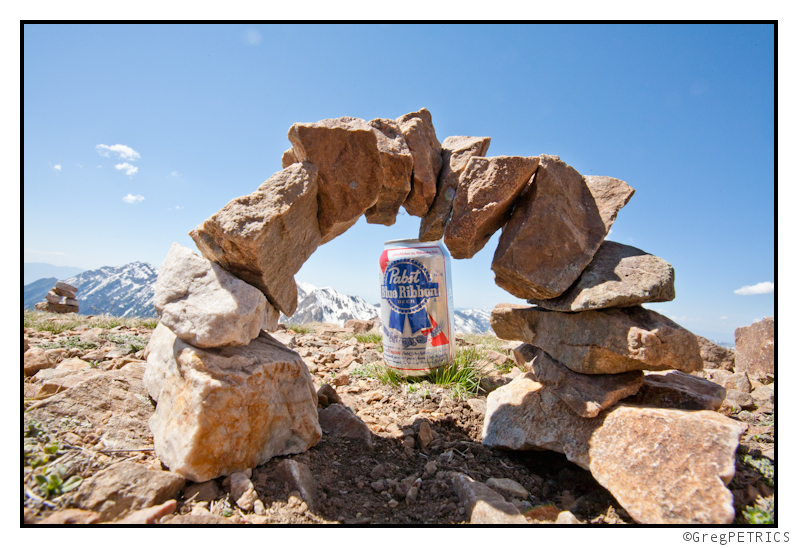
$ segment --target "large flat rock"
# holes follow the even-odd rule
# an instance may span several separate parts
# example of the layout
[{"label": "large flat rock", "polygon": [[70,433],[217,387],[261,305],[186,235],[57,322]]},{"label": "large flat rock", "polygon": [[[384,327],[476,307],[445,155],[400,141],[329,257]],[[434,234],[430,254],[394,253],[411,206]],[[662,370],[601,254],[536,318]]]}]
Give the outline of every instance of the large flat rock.
[{"label": "large flat rock", "polygon": [[316,407],[318,401],[307,366],[299,356],[265,333],[244,346],[203,349],[190,346],[160,323],[153,333],[147,348],[147,369],[144,380],[149,394],[158,401],[156,411],[149,421],[157,456],[171,470],[195,482],[201,482],[265,463],[274,456],[303,452],[319,441],[321,434]]},{"label": "large flat rock", "polygon": [[483,445],[512,450],[552,450],[565,454],[569,460],[590,471],[594,478],[612,494],[636,522],[644,523],[667,523],[688,524],[731,523],[735,516],[731,492],[725,487],[734,475],[735,453],[744,428],[742,424],[710,411],[688,411],[617,405],[592,418],[578,416],[558,397],[534,379],[533,373],[526,373],[489,394],[483,433]]},{"label": "large flat rock", "polygon": [[104,469],[82,482],[75,497],[75,502],[80,508],[97,513],[101,521],[109,521],[124,517],[138,510],[148,508],[176,498],[186,483],[185,478],[177,474],[164,471],[149,470],[146,466],[130,462],[121,462]]},{"label": "large flat rock", "polygon": [[408,214],[420,217],[426,214],[433,202],[436,194],[438,176],[442,166],[441,145],[437,138],[430,113],[427,109],[423,108],[418,111],[406,114],[396,120],[404,136],[413,159],[412,187],[403,205]]},{"label": "large flat rock", "polygon": [[746,372],[755,377],[763,377],[768,374],[773,374],[775,365],[775,318],[767,317],[746,327],[740,327],[735,330],[735,341],[736,351],[734,372]]},{"label": "large flat rock", "polygon": [[687,372],[701,370],[703,363],[695,335],[660,314],[639,306],[570,313],[550,311],[541,308],[499,303],[491,313],[491,326],[499,339],[520,340],[541,348],[554,359],[578,373],[595,374],[621,373],[636,370],[657,370],[676,369]]},{"label": "large flat rock", "polygon": [[289,317],[297,308],[297,290],[293,277],[322,241],[317,218],[317,169],[313,164],[303,162],[293,164],[272,176],[251,194],[234,199],[189,234],[204,257],[218,264],[228,272],[261,290],[273,306]]},{"label": "large flat rock", "polygon": [[289,128],[288,137],[292,145],[294,157],[299,161],[308,161],[317,166],[319,178],[318,193],[318,221],[322,243],[328,242],[354,225],[364,212],[376,204],[383,185],[383,169],[377,131],[364,120],[350,116],[323,120],[316,123],[296,123]]},{"label": "large flat rock", "polygon": [[496,284],[517,297],[528,299],[548,299],[559,296],[571,286],[590,262],[609,231],[619,210],[629,201],[635,191],[623,181],[609,177],[583,176],[556,156],[540,155],[540,164],[534,178],[533,187],[519,197],[511,217],[503,229],[492,264]]},{"label": "large flat rock", "polygon": [[95,427],[104,448],[111,450],[147,448],[152,447],[152,436],[146,423],[155,411],[142,381],[144,366],[139,363],[132,363],[120,369],[104,372],[86,378],[79,372],[70,374],[81,375],[84,380],[73,385],[67,390],[51,397],[27,412],[26,416],[45,422],[54,419],[67,418],[79,422],[87,422]]},{"label": "large flat rock", "polygon": [[471,157],[461,175],[452,207],[451,218],[445,229],[445,243],[454,258],[459,259],[470,258],[483,248],[493,234],[507,222],[516,199],[527,186],[540,161],[537,157],[498,156],[489,158]]},{"label": "large flat rock", "polygon": [[442,165],[438,178],[435,198],[428,212],[422,217],[419,233],[419,241],[435,241],[443,238],[446,226],[450,218],[453,204],[458,188],[460,175],[464,171],[469,159],[476,156],[480,157],[486,155],[491,139],[490,137],[448,136],[442,144]]},{"label": "large flat rock", "polygon": [[632,371],[624,373],[614,374],[586,375],[572,371],[552,358],[541,349],[528,344],[523,344],[513,350],[514,359],[521,370],[531,372],[535,380],[548,388],[564,402],[577,414],[583,417],[593,417],[622,399],[636,394],[643,384],[644,374],[640,371]]},{"label": "large flat rock", "polygon": [[528,302],[550,310],[574,312],[614,307],[624,307],[637,305],[648,302],[660,302],[671,301],[675,298],[674,269],[667,261],[631,246],[605,240],[600,246],[593,258],[574,283],[559,296],[551,299],[529,299]]},{"label": "large flat rock", "polygon": [[258,336],[261,330],[272,331],[277,328],[279,313],[268,301],[260,290],[229,273],[216,264],[199,256],[181,245],[173,243],[159,271],[154,293],[153,304],[162,323],[183,340],[194,346],[202,347],[235,346],[245,345]]}]

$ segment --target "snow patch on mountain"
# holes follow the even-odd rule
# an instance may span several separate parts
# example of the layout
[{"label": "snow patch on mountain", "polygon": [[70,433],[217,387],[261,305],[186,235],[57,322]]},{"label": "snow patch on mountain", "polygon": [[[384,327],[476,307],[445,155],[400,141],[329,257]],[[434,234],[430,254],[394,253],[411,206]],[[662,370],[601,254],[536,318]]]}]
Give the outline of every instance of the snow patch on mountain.
[{"label": "snow patch on mountain", "polygon": [[156,313],[153,305],[154,285],[157,280],[158,270],[147,262],[135,262],[119,267],[105,267],[85,272],[64,281],[78,288],[78,299],[81,314],[105,314],[123,317],[155,317]]},{"label": "snow patch on mountain", "polygon": [[454,315],[454,329],[456,333],[473,334],[492,332],[490,324],[490,310],[480,309],[467,309],[463,310],[455,310]]},{"label": "snow patch on mountain", "polygon": [[379,309],[358,296],[343,295],[330,287],[319,288],[304,282],[297,282],[298,302],[297,311],[290,317],[281,314],[280,322],[285,323],[303,324],[314,322],[321,322],[342,325],[349,319],[360,319],[367,320],[379,314]]}]

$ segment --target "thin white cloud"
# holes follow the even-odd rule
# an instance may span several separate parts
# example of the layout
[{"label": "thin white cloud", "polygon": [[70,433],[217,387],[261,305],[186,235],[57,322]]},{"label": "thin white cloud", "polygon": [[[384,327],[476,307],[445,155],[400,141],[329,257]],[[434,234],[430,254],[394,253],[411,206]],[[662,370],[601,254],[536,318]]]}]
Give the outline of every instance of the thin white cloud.
[{"label": "thin white cloud", "polygon": [[54,252],[40,251],[28,248],[25,248],[24,251],[26,253],[31,253],[45,255],[47,255],[68,256],[69,255],[63,252]]},{"label": "thin white cloud", "polygon": [[177,210],[181,210],[185,208],[184,207],[177,205],[179,206],[175,206],[176,211]]},{"label": "thin white cloud", "polygon": [[725,320],[729,318],[726,316],[722,316],[721,315],[720,320]]},{"label": "thin white cloud", "polygon": [[249,29],[244,33],[243,38],[246,43],[251,46],[255,46],[261,43],[261,35],[254,29]]},{"label": "thin white cloud", "polygon": [[181,175],[176,171],[172,171],[171,174],[174,177],[178,177]]},{"label": "thin white cloud", "polygon": [[131,176],[138,172],[138,168],[126,162],[124,163],[118,164],[113,167],[118,170],[126,170],[125,174]]},{"label": "thin white cloud", "polygon": [[757,284],[749,286],[745,286],[738,289],[734,290],[734,293],[740,295],[755,295],[773,293],[775,289],[775,284],[771,282],[762,282]]},{"label": "thin white cloud", "polygon": [[61,166],[60,164],[56,164],[53,168],[56,170],[61,171]]},{"label": "thin white cloud", "polygon": [[130,204],[135,204],[140,202],[144,200],[145,199],[144,197],[140,195],[135,195],[129,194],[124,197],[123,196],[123,201]]},{"label": "thin white cloud", "polygon": [[76,162],[76,166],[80,168],[84,168],[83,167],[81,164],[77,164]]},{"label": "thin white cloud", "polygon": [[103,156],[109,157],[112,152],[116,154],[120,159],[134,161],[140,158],[140,154],[132,148],[125,145],[117,144],[109,146],[103,144],[99,144],[95,146],[98,153]]}]

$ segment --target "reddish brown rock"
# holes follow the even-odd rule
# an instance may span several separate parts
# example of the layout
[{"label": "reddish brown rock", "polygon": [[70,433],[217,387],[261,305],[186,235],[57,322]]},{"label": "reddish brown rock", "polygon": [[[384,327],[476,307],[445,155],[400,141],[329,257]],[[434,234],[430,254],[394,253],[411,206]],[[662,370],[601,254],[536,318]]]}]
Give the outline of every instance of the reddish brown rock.
[{"label": "reddish brown rock", "polygon": [[298,491],[312,513],[318,512],[319,489],[311,472],[309,467],[305,464],[291,459],[285,459],[279,463],[274,472],[277,482],[288,483],[290,489]]},{"label": "reddish brown rock", "polygon": [[555,156],[540,155],[540,163],[532,184],[517,200],[512,216],[503,229],[492,264],[496,284],[517,297],[528,299],[550,299],[560,295],[573,284],[592,259],[613,224],[618,211],[628,202],[635,191],[624,182],[608,177],[581,176],[576,170]]},{"label": "reddish brown rock", "polygon": [[175,499],[186,483],[182,476],[171,472],[150,470],[145,466],[129,462],[120,462],[100,471],[82,482],[75,497],[75,504],[85,510],[96,512],[103,522],[127,516],[137,510],[159,505],[170,499]]},{"label": "reddish brown rock", "polygon": [[356,415],[343,405],[336,403],[330,405],[319,413],[319,422],[323,430],[332,437],[351,439],[363,444],[369,449],[373,449],[373,441],[371,433],[367,425]]},{"label": "reddish brown rock", "polygon": [[445,139],[442,145],[442,165],[438,178],[435,198],[429,210],[422,218],[419,234],[419,241],[435,241],[443,238],[445,229],[451,215],[452,206],[456,196],[460,175],[465,168],[470,158],[476,156],[480,157],[486,155],[490,142],[490,137],[449,136]]},{"label": "reddish brown rock", "polygon": [[639,306],[570,313],[549,311],[541,308],[499,303],[491,313],[491,326],[499,339],[520,340],[541,348],[552,357],[573,371],[587,374],[620,373],[636,370],[656,370],[677,369],[687,372],[699,370],[703,367],[696,336],[662,315]]},{"label": "reddish brown rock", "polygon": [[529,344],[523,344],[512,351],[518,367],[533,374],[536,381],[547,387],[570,407],[572,411],[583,417],[593,417],[622,399],[635,394],[643,384],[643,374],[640,370],[617,374],[587,375],[574,372],[552,358],[542,350]]},{"label": "reddish brown rock", "polygon": [[274,456],[299,453],[316,444],[321,436],[316,408],[317,398],[309,372],[300,356],[264,333],[247,345],[207,349],[192,347],[178,338],[161,323],[153,333],[147,348],[147,369],[144,381],[150,395],[158,402],[156,411],[149,421],[157,457],[172,470],[195,482],[201,482],[265,463]]},{"label": "reddish brown rock", "polygon": [[704,369],[719,369],[729,371],[734,371],[735,355],[735,351],[718,345],[703,337],[697,336],[699,344],[701,356],[704,362]]},{"label": "reddish brown rock", "polygon": [[470,258],[483,248],[493,234],[506,223],[509,218],[514,202],[527,185],[538,166],[539,161],[538,157],[528,157],[499,156],[489,158],[471,157],[461,175],[452,208],[452,216],[445,230],[445,243],[454,258],[459,259]]},{"label": "reddish brown rock", "polygon": [[297,163],[297,159],[292,148],[289,148],[282,154],[281,161],[282,168],[284,169],[293,164]]},{"label": "reddish brown rock", "polygon": [[73,509],[60,510],[53,513],[43,520],[36,523],[38,524],[57,525],[66,524],[97,524],[100,520],[99,515],[95,512],[88,511],[72,508]]},{"label": "reddish brown rock", "polygon": [[427,213],[435,198],[438,176],[442,166],[441,151],[441,145],[437,138],[430,114],[427,109],[423,108],[416,112],[409,113],[397,119],[413,158],[412,186],[404,204],[406,211],[411,215],[422,217]]},{"label": "reddish brown rock", "polygon": [[527,521],[513,504],[509,503],[499,494],[480,482],[475,481],[468,476],[456,471],[452,477],[453,487],[465,509],[465,514],[471,524],[519,524],[526,525]]},{"label": "reddish brown rock", "polygon": [[376,203],[383,185],[383,170],[378,142],[378,132],[363,119],[348,117],[326,119],[314,124],[293,124],[288,133],[297,160],[311,162],[317,166],[320,179],[318,193],[318,221],[322,243],[328,242],[354,225],[362,214]]},{"label": "reddish brown rock", "polygon": [[710,411],[685,411],[621,406],[608,414],[602,425],[590,438],[589,469],[596,480],[611,492],[632,518],[641,523],[656,524],[692,524],[731,523],[735,516],[732,493],[725,487],[735,474],[735,454],[745,425]]},{"label": "reddish brown rock", "polygon": [[382,185],[379,191],[377,202],[365,212],[367,223],[374,224],[393,225],[400,208],[405,201],[411,189],[411,179],[413,167],[413,157],[397,122],[389,119],[374,119],[367,123],[374,128],[377,136],[377,144],[382,170]]},{"label": "reddish brown rock", "polygon": [[43,301],[34,305],[35,310],[50,312],[63,313],[79,313],[79,308],[77,305],[59,304]]},{"label": "reddish brown rock", "polygon": [[669,263],[660,258],[633,247],[610,241],[603,241],[593,258],[574,283],[559,296],[551,299],[529,299],[528,302],[550,310],[574,312],[614,307],[627,307],[649,302],[659,302],[670,301],[675,298],[674,269]]},{"label": "reddish brown rock", "polygon": [[726,389],[722,386],[711,381],[677,371],[669,371],[657,372],[651,371],[646,374],[643,380],[643,385],[635,395],[627,399],[625,402],[661,408],[668,408],[688,410],[706,410],[717,411],[726,397]]},{"label": "reddish brown rock", "polygon": [[72,299],[77,299],[77,288],[68,284],[64,282],[58,281],[55,285],[52,291],[54,294]]},{"label": "reddish brown rock", "polygon": [[711,411],[688,411],[617,405],[592,418],[579,417],[559,398],[534,380],[532,373],[526,373],[488,395],[482,444],[512,450],[535,450],[546,449],[564,453],[569,460],[586,469],[614,496],[635,521],[642,523],[731,523],[735,516],[731,492],[725,487],[734,475],[735,454],[744,425]]},{"label": "reddish brown rock", "polygon": [[774,360],[775,346],[774,342],[775,328],[775,318],[767,317],[746,327],[740,327],[735,330],[735,338],[736,354],[734,372],[745,372],[754,377],[763,377],[768,374],[774,374]]},{"label": "reddish brown rock", "polygon": [[297,291],[293,276],[320,244],[321,238],[317,218],[317,170],[313,164],[304,162],[294,164],[273,175],[251,194],[234,199],[189,234],[205,258],[217,263],[228,272],[261,290],[273,305],[289,317],[297,308]]},{"label": "reddish brown rock", "polygon": [[40,370],[52,368],[56,366],[56,362],[52,360],[45,350],[34,346],[25,351],[23,358],[23,371],[25,376],[32,376],[38,373]]},{"label": "reddish brown rock", "polygon": [[354,333],[361,333],[369,331],[374,328],[374,320],[366,320],[350,319],[345,322],[344,325],[345,328],[352,328],[354,331]]},{"label": "reddish brown rock", "polygon": [[36,408],[25,412],[27,416],[43,422],[66,417],[80,422],[85,421],[96,426],[103,448],[111,450],[152,447],[152,436],[146,421],[152,416],[154,409],[142,381],[144,367],[137,363],[130,364],[119,370],[105,371],[92,376],[88,371],[79,373],[67,373],[74,375],[84,375],[88,377],[68,389],[38,404]]}]

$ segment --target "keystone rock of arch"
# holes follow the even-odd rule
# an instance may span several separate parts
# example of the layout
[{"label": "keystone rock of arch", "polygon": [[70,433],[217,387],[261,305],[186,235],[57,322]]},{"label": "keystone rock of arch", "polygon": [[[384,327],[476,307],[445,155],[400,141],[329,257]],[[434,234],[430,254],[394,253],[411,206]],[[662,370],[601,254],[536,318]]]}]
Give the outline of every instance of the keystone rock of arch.
[{"label": "keystone rock of arch", "polygon": [[446,225],[451,217],[452,207],[458,188],[460,175],[465,169],[469,159],[475,156],[485,156],[491,141],[490,137],[451,136],[446,138],[442,144],[442,167],[438,178],[436,196],[429,210],[422,218],[418,239],[422,241],[435,241],[443,238]]},{"label": "keystone rock of arch", "polygon": [[413,158],[412,188],[405,201],[404,206],[408,214],[421,217],[427,213],[436,196],[437,179],[442,166],[441,145],[437,138],[430,113],[425,107],[416,112],[405,114],[396,120],[404,136]]},{"label": "keystone rock of arch", "polygon": [[[292,144],[293,156],[298,161],[309,161],[317,166],[319,176],[318,221],[323,243],[327,243],[353,226],[362,214],[366,212],[369,223],[393,224],[399,209],[410,191],[413,158],[397,123],[388,119],[377,119],[370,122],[351,116],[322,120],[316,123],[298,123],[291,126],[287,135]],[[285,153],[283,161],[290,161],[291,154]]]}]

